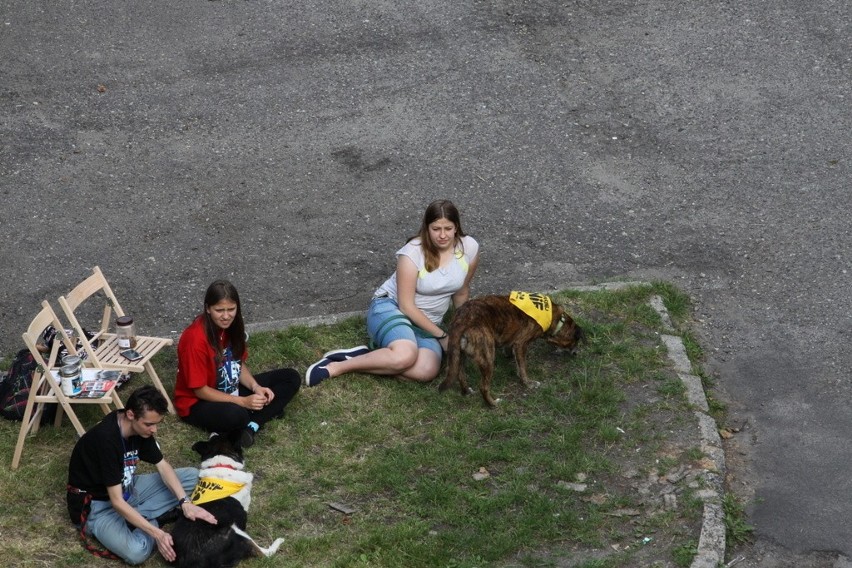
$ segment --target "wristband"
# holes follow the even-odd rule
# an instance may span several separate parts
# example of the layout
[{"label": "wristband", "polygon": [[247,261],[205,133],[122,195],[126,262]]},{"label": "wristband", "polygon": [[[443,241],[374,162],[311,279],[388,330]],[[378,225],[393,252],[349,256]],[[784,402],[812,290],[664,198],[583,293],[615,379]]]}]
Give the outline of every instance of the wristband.
[{"label": "wristband", "polygon": [[180,499],[179,500],[177,506],[178,509],[182,510],[182,504],[187,503],[191,502],[190,498],[187,496],[185,496]]},{"label": "wristband", "polygon": [[435,339],[440,340],[448,337],[448,335],[445,331],[441,336],[437,337],[436,335]]}]

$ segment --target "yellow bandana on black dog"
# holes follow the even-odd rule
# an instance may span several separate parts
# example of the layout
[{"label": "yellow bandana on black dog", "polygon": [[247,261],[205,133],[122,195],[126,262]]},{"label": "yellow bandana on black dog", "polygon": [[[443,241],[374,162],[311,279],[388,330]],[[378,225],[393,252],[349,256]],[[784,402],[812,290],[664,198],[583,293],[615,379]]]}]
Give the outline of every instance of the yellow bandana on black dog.
[{"label": "yellow bandana on black dog", "polygon": [[246,484],[215,478],[205,477],[199,479],[191,495],[191,501],[195,504],[199,504],[213,501],[233,495],[243,488]]},{"label": "yellow bandana on black dog", "polygon": [[537,322],[543,331],[547,332],[551,325],[552,321],[552,304],[549,296],[542,294],[517,291],[511,291],[509,298],[511,303]]}]

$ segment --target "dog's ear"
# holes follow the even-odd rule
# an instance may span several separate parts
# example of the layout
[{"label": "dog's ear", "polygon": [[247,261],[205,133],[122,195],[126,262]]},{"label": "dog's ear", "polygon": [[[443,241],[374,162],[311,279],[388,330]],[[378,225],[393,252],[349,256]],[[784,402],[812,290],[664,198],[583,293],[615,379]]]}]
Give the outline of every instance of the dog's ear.
[{"label": "dog's ear", "polygon": [[239,429],[231,431],[227,434],[227,439],[232,447],[237,449],[241,449],[242,430]]},{"label": "dog's ear", "polygon": [[209,441],[200,441],[196,442],[192,445],[191,449],[197,453],[201,456],[204,456],[207,451],[208,451]]}]

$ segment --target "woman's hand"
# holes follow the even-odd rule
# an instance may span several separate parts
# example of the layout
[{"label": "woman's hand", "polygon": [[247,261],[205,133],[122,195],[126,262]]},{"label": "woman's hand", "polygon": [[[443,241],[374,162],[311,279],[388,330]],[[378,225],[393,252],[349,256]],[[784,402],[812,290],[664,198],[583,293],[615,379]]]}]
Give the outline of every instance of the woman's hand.
[{"label": "woman's hand", "polygon": [[243,398],[243,406],[248,409],[253,410],[258,410],[262,408],[273,400],[274,394],[272,390],[259,384],[250,371],[247,364],[243,364],[241,368],[240,379],[240,384],[246,389],[250,390],[253,394]]},{"label": "woman's hand", "polygon": [[446,352],[448,348],[448,336],[445,334],[442,338],[438,340],[441,347],[444,352]]},{"label": "woman's hand", "polygon": [[240,398],[243,407],[250,410],[259,410],[263,408],[267,403],[267,399],[265,395],[261,394],[253,394]]},{"label": "woman's hand", "polygon": [[274,392],[269,388],[258,385],[254,391],[255,394],[263,396],[265,399],[265,404],[269,404],[274,398]]}]

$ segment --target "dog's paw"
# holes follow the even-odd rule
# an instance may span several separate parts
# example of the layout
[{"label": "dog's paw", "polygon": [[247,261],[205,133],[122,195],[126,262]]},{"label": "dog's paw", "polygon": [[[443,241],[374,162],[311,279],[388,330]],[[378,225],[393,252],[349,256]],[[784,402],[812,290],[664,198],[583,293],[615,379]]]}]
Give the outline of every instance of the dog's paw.
[{"label": "dog's paw", "polygon": [[474,393],[475,392],[473,388],[469,387],[468,386],[465,390],[465,394],[468,395],[470,395]]},{"label": "dog's paw", "polygon": [[542,384],[538,381],[531,381],[530,383],[530,387],[533,388],[539,388],[541,385]]}]

